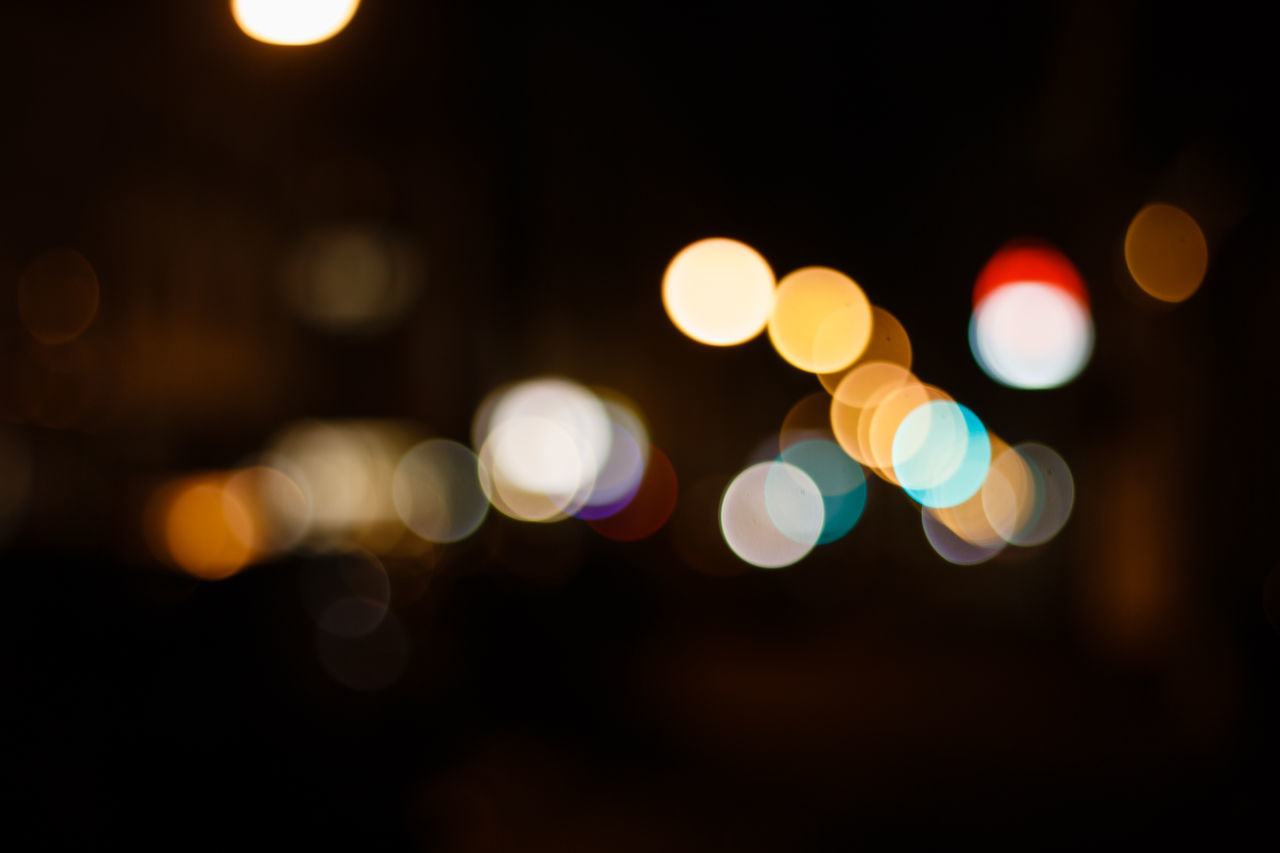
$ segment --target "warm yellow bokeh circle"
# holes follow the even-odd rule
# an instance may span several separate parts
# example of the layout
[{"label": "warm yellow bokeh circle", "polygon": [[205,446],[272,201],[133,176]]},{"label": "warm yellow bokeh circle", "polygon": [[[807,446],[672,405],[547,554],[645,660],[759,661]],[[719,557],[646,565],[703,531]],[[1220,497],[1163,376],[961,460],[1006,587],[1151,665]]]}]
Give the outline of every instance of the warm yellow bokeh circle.
[{"label": "warm yellow bokeh circle", "polygon": [[768,332],[775,349],[789,363],[803,370],[815,373],[829,373],[841,370],[854,362],[867,349],[873,322],[870,303],[861,288],[849,277],[835,270],[823,267],[808,267],[789,274],[778,284],[773,311],[768,320]]},{"label": "warm yellow bokeh circle", "polygon": [[721,346],[741,344],[757,336],[765,327],[774,304],[775,276],[765,259],[752,248],[740,242],[724,238],[710,238],[693,243],[678,253],[668,266],[663,280],[662,295],[664,306],[672,322],[687,336],[700,343]]},{"label": "warm yellow bokeh circle", "polygon": [[882,361],[897,364],[908,370],[912,367],[912,350],[909,336],[900,321],[885,309],[872,305],[872,327],[867,347],[854,363],[839,371],[819,374],[819,379],[828,393],[834,394],[845,375],[857,366],[874,361]]},{"label": "warm yellow bokeh circle", "polygon": [[1126,264],[1136,283],[1149,295],[1162,301],[1174,303],[1186,300],[1199,288],[1207,269],[1208,249],[1204,234],[1194,218],[1179,208],[1165,204],[1151,204],[1141,210],[1133,219],[1126,234],[1124,248]]}]

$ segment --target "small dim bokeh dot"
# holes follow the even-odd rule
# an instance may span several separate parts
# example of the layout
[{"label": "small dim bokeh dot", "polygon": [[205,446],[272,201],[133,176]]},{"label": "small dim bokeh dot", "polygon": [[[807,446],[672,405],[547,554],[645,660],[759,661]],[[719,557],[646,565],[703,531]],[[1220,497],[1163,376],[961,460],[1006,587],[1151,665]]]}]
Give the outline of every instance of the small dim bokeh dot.
[{"label": "small dim bokeh dot", "polygon": [[19,278],[18,305],[23,325],[34,338],[43,344],[60,344],[74,339],[84,332],[93,321],[99,307],[99,285],[96,273],[84,256],[72,249],[57,249],[43,253],[30,263]]}]

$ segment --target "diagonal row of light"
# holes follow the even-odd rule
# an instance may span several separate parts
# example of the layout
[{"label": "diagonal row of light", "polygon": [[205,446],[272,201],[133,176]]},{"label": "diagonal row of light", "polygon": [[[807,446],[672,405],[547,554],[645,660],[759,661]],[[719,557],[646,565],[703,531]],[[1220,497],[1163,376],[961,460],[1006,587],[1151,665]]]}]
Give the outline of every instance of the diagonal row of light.
[{"label": "diagonal row of light", "polygon": [[911,371],[911,345],[905,329],[887,310],[871,305],[861,287],[851,278],[831,268],[807,266],[776,281],[769,263],[751,247],[729,239],[715,238],[692,243],[673,259],[663,280],[663,303],[675,326],[695,341],[720,346],[740,344],[765,331],[778,354],[791,365],[817,375],[829,397],[803,399],[788,415],[779,434],[779,454],[742,471],[725,490],[720,509],[721,529],[729,545],[744,561],[767,569],[789,565],[805,557],[814,546],[834,541],[854,527],[866,506],[866,469],[901,489],[921,507],[923,531],[936,552],[953,563],[972,564],[991,558],[1007,545],[1031,546],[1045,542],[1062,528],[1075,497],[1068,467],[1054,451],[1036,443],[1013,447],[990,433],[974,412],[937,387],[923,383]]}]

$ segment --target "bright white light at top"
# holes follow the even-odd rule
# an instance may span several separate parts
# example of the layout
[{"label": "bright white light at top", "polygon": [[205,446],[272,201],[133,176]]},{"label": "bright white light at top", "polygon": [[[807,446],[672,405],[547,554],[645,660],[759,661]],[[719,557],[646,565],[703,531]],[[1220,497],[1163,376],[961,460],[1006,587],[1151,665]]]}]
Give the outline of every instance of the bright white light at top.
[{"label": "bright white light at top", "polygon": [[345,28],[356,13],[360,0],[231,0],[232,15],[243,31],[253,38],[267,43],[285,45],[304,45],[317,43],[332,37]]},{"label": "bright white light at top", "polygon": [[1061,288],[1041,282],[1016,282],[998,288],[985,297],[975,310],[970,324],[970,345],[976,360],[985,372],[998,382],[1015,388],[1038,389],[1058,387],[1070,381],[1081,371],[1091,355],[1093,344],[1093,327],[1087,308]]}]

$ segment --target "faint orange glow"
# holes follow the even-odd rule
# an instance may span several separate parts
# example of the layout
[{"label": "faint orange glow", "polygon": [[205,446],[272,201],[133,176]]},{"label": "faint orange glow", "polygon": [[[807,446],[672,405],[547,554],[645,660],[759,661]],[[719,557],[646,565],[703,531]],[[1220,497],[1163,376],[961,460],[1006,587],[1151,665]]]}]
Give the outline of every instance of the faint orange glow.
[{"label": "faint orange glow", "polygon": [[699,343],[721,346],[741,344],[753,338],[764,330],[774,305],[775,279],[772,269],[760,254],[745,244],[725,238],[710,238],[691,244],[676,255],[666,270],[662,288],[663,303],[669,317],[681,332]]},{"label": "faint orange glow", "polygon": [[167,559],[187,574],[206,580],[219,580],[237,573],[254,558],[257,526],[249,510],[225,489],[228,477],[223,474],[207,474],[182,479],[161,490],[156,497],[160,541]]},{"label": "faint orange glow", "polygon": [[597,532],[613,540],[626,542],[639,540],[655,534],[667,521],[676,507],[678,488],[676,472],[665,453],[651,445],[649,460],[638,490],[626,507],[616,514],[587,522]]},{"label": "faint orange glow", "polygon": [[1094,632],[1116,655],[1141,658],[1159,650],[1170,638],[1178,623],[1186,568],[1185,535],[1186,519],[1159,474],[1163,459],[1153,450],[1130,445],[1112,458],[1113,465],[1105,469],[1106,486],[1097,492],[1095,533],[1098,537],[1096,559],[1087,562],[1086,615]]},{"label": "faint orange glow", "polygon": [[1135,282],[1149,295],[1164,302],[1181,302],[1190,297],[1200,286],[1207,269],[1208,249],[1204,234],[1194,218],[1179,208],[1165,204],[1151,204],[1139,211],[1130,224],[1126,234],[1124,247],[1126,264]]},{"label": "faint orange glow", "polygon": [[0,429],[0,538],[12,528],[19,519],[27,502],[31,483],[31,470],[30,451],[19,434],[11,432],[6,429]]},{"label": "faint orange glow", "polygon": [[[778,452],[800,442],[815,439],[833,439],[831,424],[831,399],[826,393],[819,391],[810,394],[803,398],[790,409],[785,417],[779,435]],[[777,456],[776,452],[770,456]]]},{"label": "faint orange glow", "polygon": [[872,306],[872,328],[867,347],[854,363],[847,368],[836,372],[819,374],[819,379],[828,392],[834,394],[840,382],[849,371],[860,364],[876,361],[881,361],[897,364],[908,370],[912,367],[912,349],[909,337],[905,329],[895,316],[879,306]]},{"label": "faint orange glow", "polygon": [[344,29],[356,13],[360,0],[232,0],[231,9],[236,22],[246,34],[257,40],[271,44],[299,46],[325,41]]},{"label": "faint orange glow", "polygon": [[847,367],[862,355],[870,338],[872,323],[871,307],[861,288],[849,277],[835,270],[823,267],[808,267],[791,273],[779,282],[774,307],[767,324],[770,339],[778,353],[789,363],[803,370],[820,374],[839,371]]},{"label": "faint orange glow", "polygon": [[46,344],[60,344],[76,338],[90,326],[99,307],[99,288],[97,276],[89,262],[78,252],[72,249],[58,249],[43,253],[28,265],[20,277],[18,292],[18,306],[23,325],[36,340]]}]

